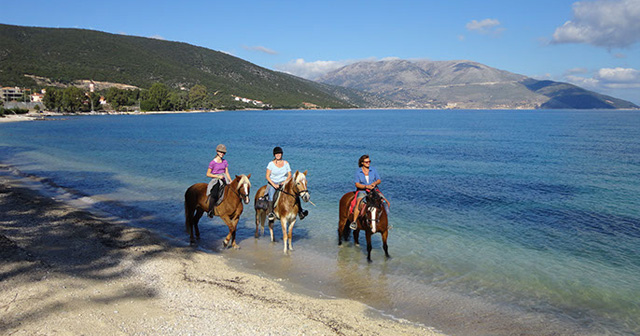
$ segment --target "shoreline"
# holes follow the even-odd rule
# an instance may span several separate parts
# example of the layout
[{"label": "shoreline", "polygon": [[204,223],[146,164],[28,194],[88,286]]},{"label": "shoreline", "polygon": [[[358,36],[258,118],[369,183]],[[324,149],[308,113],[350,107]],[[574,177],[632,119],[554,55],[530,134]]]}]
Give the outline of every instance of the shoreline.
[{"label": "shoreline", "polygon": [[5,176],[0,182],[0,274],[0,308],[5,312],[0,318],[0,332],[8,334],[23,335],[36,334],[46,330],[66,334],[112,335],[117,334],[155,334],[172,335],[195,334],[246,335],[264,334],[281,335],[316,334],[357,335],[442,335],[432,329],[411,323],[387,318],[363,304],[353,300],[317,298],[287,290],[286,285],[266,277],[245,272],[231,266],[223,255],[207,253],[191,247],[176,246],[146,229],[137,228],[114,222],[48,197],[24,185],[19,178]]},{"label": "shoreline", "polygon": [[[5,115],[0,118],[0,123],[10,122],[44,120],[48,117],[81,116],[110,115],[143,115],[166,114],[212,113],[242,111],[280,111],[299,110],[304,111],[339,110],[403,110],[410,111],[414,110],[437,111],[527,111],[561,111],[565,109],[519,109],[515,108],[495,109],[440,109],[418,108],[366,108],[362,109],[356,108],[343,108],[341,109],[271,109],[267,110],[259,109],[218,110],[196,111],[151,111],[143,112],[139,111],[129,112],[116,112],[116,111],[76,113],[49,112],[47,111],[40,113],[29,113],[21,115]],[[599,110],[597,109],[569,109],[567,110],[586,112]],[[640,109],[612,109],[608,111],[640,111]]]}]

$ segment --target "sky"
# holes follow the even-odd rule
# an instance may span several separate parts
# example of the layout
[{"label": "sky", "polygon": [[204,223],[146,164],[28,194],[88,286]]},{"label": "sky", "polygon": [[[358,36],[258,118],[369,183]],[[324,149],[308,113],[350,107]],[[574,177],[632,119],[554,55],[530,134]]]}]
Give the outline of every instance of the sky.
[{"label": "sky", "polygon": [[584,1],[562,0],[409,1],[401,0],[385,1],[377,0],[269,1],[247,0],[222,1],[190,0],[174,1],[120,0],[102,1],[48,0],[14,1],[0,0],[0,24],[60,28],[78,28],[182,42],[224,52],[269,69],[291,73],[304,78],[315,79],[327,72],[357,61],[377,61],[391,58],[441,60],[468,60],[531,77],[572,83],[587,89],[628,100],[640,105],[640,0],[592,0]]}]

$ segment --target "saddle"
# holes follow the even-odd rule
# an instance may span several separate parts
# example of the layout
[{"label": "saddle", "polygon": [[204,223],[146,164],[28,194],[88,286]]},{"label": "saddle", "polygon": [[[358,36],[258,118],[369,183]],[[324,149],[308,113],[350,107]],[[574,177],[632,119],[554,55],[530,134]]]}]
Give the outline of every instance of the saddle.
[{"label": "saddle", "polygon": [[211,198],[216,196],[217,202],[213,205],[217,206],[221,204],[224,198],[226,186],[228,184],[221,182],[223,181],[217,181],[218,187],[218,191],[217,195],[213,195],[211,194],[213,187],[216,184],[210,185],[212,184],[209,185],[207,191],[207,195]]}]

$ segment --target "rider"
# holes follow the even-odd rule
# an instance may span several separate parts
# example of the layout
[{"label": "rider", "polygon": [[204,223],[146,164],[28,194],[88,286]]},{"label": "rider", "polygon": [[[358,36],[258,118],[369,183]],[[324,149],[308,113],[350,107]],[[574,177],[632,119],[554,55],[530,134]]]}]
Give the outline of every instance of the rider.
[{"label": "rider", "polygon": [[206,176],[212,178],[208,185],[207,192],[209,203],[208,216],[213,218],[214,212],[214,206],[217,202],[221,188],[223,189],[226,184],[231,181],[228,169],[228,162],[224,158],[227,151],[225,144],[219,144],[216,148],[216,155],[209,165]]},{"label": "rider", "polygon": [[[266,171],[267,187],[269,202],[268,210],[269,212],[268,217],[269,221],[275,220],[274,205],[275,200],[274,197],[276,190],[280,191],[284,185],[291,177],[291,169],[289,163],[282,159],[283,155],[283,151],[281,147],[277,146],[273,150],[274,159],[268,163]],[[296,199],[300,209],[298,214],[302,220],[308,213],[308,211],[302,209],[299,199]]]},{"label": "rider", "polygon": [[350,228],[354,230],[357,228],[356,221],[359,215],[359,210],[362,200],[368,192],[377,189],[377,186],[381,183],[381,179],[375,168],[371,166],[371,160],[368,155],[364,154],[359,158],[358,163],[359,168],[356,170],[355,179],[355,183],[357,199],[353,211],[353,219],[350,224]]}]

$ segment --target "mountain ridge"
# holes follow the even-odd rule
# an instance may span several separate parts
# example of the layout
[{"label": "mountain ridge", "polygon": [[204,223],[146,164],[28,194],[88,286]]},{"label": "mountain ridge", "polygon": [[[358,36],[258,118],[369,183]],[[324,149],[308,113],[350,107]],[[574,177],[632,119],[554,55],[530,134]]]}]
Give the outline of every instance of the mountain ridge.
[{"label": "mountain ridge", "polygon": [[[124,84],[148,89],[155,82],[163,83],[175,89],[189,88],[197,84],[204,85],[211,92],[218,92],[261,100],[275,107],[294,108],[302,107],[304,102],[311,103],[324,108],[349,108],[368,105],[367,100],[371,95],[343,88],[333,88],[327,85],[305,80],[291,75],[267,69],[225,53],[185,43],[133,36],[113,34],[85,29],[28,27],[0,24],[0,83],[4,86],[20,86],[27,87],[37,85],[35,80],[24,75],[41,77],[56,83],[70,83],[81,80],[91,80]],[[358,106],[336,97],[331,91],[341,91],[353,101],[358,101]]]},{"label": "mountain ridge", "polygon": [[571,84],[551,81],[541,81],[522,75],[490,67],[480,63],[467,60],[440,61],[395,59],[380,61],[364,61],[348,65],[328,73],[318,79],[319,82],[352,88],[376,94],[411,108],[524,108],[531,109],[548,108],[589,109],[640,108],[633,103],[587,90]]}]

